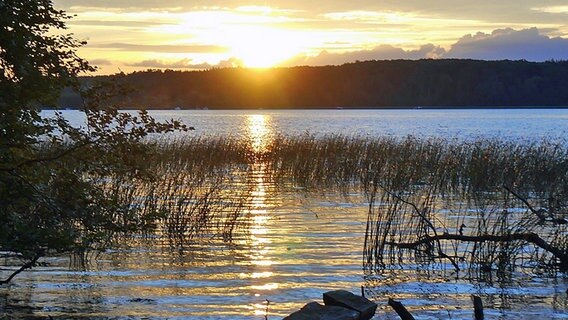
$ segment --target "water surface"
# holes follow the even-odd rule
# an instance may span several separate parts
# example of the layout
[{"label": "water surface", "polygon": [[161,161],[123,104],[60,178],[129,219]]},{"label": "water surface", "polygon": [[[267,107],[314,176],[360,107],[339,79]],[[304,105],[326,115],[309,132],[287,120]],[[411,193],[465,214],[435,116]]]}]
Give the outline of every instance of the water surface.
[{"label": "water surface", "polygon": [[[276,187],[259,169],[252,174],[251,231],[231,244],[215,242],[181,250],[159,239],[141,240],[126,250],[108,251],[86,269],[75,268],[67,256],[45,259],[46,265],[21,274],[11,286],[0,288],[0,308],[7,317],[27,318],[31,316],[60,318],[143,319],[265,319],[279,319],[312,300],[321,301],[321,295],[325,290],[346,289],[358,294],[366,279],[362,269],[362,250],[367,212],[366,198],[360,194],[352,194],[347,197],[331,190],[307,192],[292,185]],[[197,130],[185,134],[193,136],[229,136],[250,141],[254,150],[261,151],[275,135],[338,134],[352,136],[439,137],[463,139],[496,138],[523,141],[550,139],[563,139],[568,131],[568,110],[558,109],[524,110],[338,110],[150,111],[158,119],[178,118]],[[425,278],[410,268],[393,273],[369,293],[378,298],[378,318],[398,319],[385,302],[387,296],[402,300],[420,319],[471,319],[471,294],[482,295],[486,308],[486,317],[494,319],[520,319],[535,317],[568,319],[567,281],[564,277],[552,278],[535,275],[504,284],[474,283],[455,279]],[[64,115],[77,125],[82,123],[82,113],[64,110]]]},{"label": "water surface", "polygon": [[[565,137],[568,132],[568,109],[453,109],[449,110],[435,109],[418,109],[358,110],[329,110],[153,110],[148,112],[159,120],[178,119],[195,128],[193,135],[226,136],[247,138],[251,135],[251,131],[260,128],[269,136],[278,134],[287,135],[300,135],[308,133],[316,135],[337,134],[349,136],[385,136],[404,137],[411,135],[422,137],[439,137],[469,139],[480,137],[498,137],[506,139],[534,139],[551,138],[555,139]],[[82,112],[66,110],[63,114],[75,124],[82,124]],[[45,115],[52,111],[44,111]]]}]

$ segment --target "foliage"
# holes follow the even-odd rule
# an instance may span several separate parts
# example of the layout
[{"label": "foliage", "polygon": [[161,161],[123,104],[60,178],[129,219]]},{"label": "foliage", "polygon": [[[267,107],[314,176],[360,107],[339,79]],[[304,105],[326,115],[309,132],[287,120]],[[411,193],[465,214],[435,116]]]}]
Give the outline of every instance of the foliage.
[{"label": "foliage", "polygon": [[[149,217],[140,216],[138,211],[128,207],[119,195],[110,196],[104,181],[117,178],[133,181],[137,179],[148,180],[154,178],[146,171],[150,148],[140,141],[149,134],[188,129],[182,124],[175,121],[158,123],[144,111],[137,115],[118,112],[116,107],[109,104],[109,98],[117,91],[115,87],[92,85],[88,88],[79,88],[78,74],[94,70],[87,62],[76,55],[76,51],[83,43],[64,33],[66,19],[71,18],[62,11],[55,10],[51,1],[6,0],[0,3],[0,239],[0,251],[16,254],[22,259],[22,268],[13,274],[32,267],[41,256],[54,252],[81,252],[93,248],[105,248],[116,233],[132,232],[151,227],[147,222]],[[84,127],[73,127],[59,112],[50,118],[41,117],[39,107],[53,104],[63,88],[69,86],[84,91],[84,106],[87,122]],[[145,212],[152,216],[156,212]]]},{"label": "foliage", "polygon": [[[125,80],[136,89],[128,98],[131,105],[155,108],[187,107],[234,108],[315,108],[356,107],[360,108],[433,106],[441,107],[496,106],[502,107],[517,106],[568,106],[568,61],[548,62],[456,60],[393,60],[389,61],[369,61],[352,63],[336,66],[279,68],[264,70],[237,68],[187,72],[168,70],[151,70],[129,74]],[[73,106],[69,99],[61,101],[64,106]]]}]

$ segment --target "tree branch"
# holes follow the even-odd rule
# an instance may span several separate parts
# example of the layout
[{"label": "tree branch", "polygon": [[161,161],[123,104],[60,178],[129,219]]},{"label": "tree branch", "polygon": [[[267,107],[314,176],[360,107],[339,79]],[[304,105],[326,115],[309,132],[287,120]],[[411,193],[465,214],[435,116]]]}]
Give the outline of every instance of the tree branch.
[{"label": "tree branch", "polygon": [[393,300],[394,299],[390,298],[388,300],[388,305],[392,307],[402,320],[415,320],[415,319],[412,315],[404,306],[401,302]]},{"label": "tree branch", "polygon": [[542,209],[537,210],[533,208],[527,200],[522,197],[517,193],[510,188],[503,184],[503,188],[526,205],[531,212],[534,213],[543,223],[546,219],[546,217],[544,214],[546,211]]},{"label": "tree branch", "polygon": [[466,242],[487,242],[485,241],[496,242],[524,241],[534,245],[550,253],[560,260],[560,267],[563,269],[568,269],[568,253],[558,248],[551,245],[535,233],[516,233],[505,235],[492,235],[488,234],[479,236],[470,236],[444,233],[440,235],[428,236],[414,242],[403,243],[387,242],[386,244],[403,249],[414,249],[421,245],[442,240],[456,240]]},{"label": "tree branch", "polygon": [[23,265],[17,270],[12,273],[6,280],[0,280],[0,285],[8,284],[15,276],[24,271],[28,269],[30,269],[34,267],[39,259],[44,255],[43,251],[37,253],[36,254],[33,259]]},{"label": "tree branch", "polygon": [[88,141],[81,144],[76,145],[60,153],[55,155],[37,158],[25,160],[11,167],[7,168],[0,168],[0,172],[10,172],[20,168],[24,166],[36,163],[46,162],[50,161],[54,161],[66,156],[67,155],[72,153],[79,149],[84,147],[92,143],[92,141]]},{"label": "tree branch", "polygon": [[382,187],[385,192],[400,201],[412,207],[417,215],[427,224],[434,234],[433,241],[426,242],[422,244],[424,244],[435,241],[438,247],[438,254],[444,258],[448,259],[452,264],[454,266],[455,270],[459,271],[460,269],[458,265],[453,258],[448,255],[444,252],[443,253],[442,247],[438,239],[437,241],[436,239],[438,236],[437,230],[430,220],[425,215],[423,211],[422,211],[413,203],[404,199],[400,196],[389,191],[383,187]]}]

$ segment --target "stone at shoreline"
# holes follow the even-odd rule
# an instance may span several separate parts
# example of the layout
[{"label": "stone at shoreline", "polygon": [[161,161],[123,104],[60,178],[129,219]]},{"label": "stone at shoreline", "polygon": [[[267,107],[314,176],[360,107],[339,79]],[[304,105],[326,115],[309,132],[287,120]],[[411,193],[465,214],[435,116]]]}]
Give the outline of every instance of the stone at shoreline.
[{"label": "stone at shoreline", "polygon": [[334,291],[330,291],[323,294],[323,299],[326,306],[337,306],[347,308],[356,311],[360,313],[359,320],[367,320],[371,319],[374,315],[378,305],[363,297],[358,296],[348,291],[344,290],[336,290]]},{"label": "stone at shoreline", "polygon": [[338,306],[322,305],[316,302],[310,302],[303,307],[299,310],[284,318],[283,320],[356,320],[360,319],[360,313],[354,310],[353,310]]}]

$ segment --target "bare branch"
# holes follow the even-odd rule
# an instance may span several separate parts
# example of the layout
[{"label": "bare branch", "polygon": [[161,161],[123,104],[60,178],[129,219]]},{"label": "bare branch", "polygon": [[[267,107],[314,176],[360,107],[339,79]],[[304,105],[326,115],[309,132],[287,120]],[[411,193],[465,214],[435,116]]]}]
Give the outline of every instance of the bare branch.
[{"label": "bare branch", "polygon": [[9,172],[31,164],[54,161],[58,160],[84,147],[92,143],[92,141],[87,141],[87,142],[76,145],[60,153],[54,155],[25,160],[15,165],[8,168],[0,168],[0,172]]},{"label": "bare branch", "polygon": [[503,188],[526,205],[529,210],[536,215],[542,221],[540,222],[544,222],[546,218],[542,210],[537,210],[533,208],[529,202],[517,193],[510,188],[503,184]]},{"label": "bare branch", "polygon": [[568,269],[568,253],[563,251],[560,249],[551,245],[535,233],[515,233],[504,235],[491,235],[489,234],[477,236],[470,236],[455,234],[444,233],[444,234],[432,236],[427,236],[414,242],[402,243],[388,242],[385,244],[404,249],[414,249],[421,245],[433,242],[438,242],[441,240],[456,240],[466,242],[474,242],[478,243],[487,242],[500,242],[523,241],[534,245],[541,248],[550,253],[560,260],[560,267],[563,269]]},{"label": "bare branch", "polygon": [[[442,247],[438,239],[437,241],[438,234],[435,227],[432,223],[429,218],[425,216],[424,212],[419,209],[414,203],[410,202],[395,194],[383,188],[387,194],[391,195],[398,200],[412,207],[417,215],[427,224],[434,234],[433,238],[437,245],[438,253],[441,257],[445,258],[451,262],[454,267],[456,271],[459,271],[460,269],[458,265],[452,257],[443,252]],[[431,242],[427,242],[423,244],[430,243]]]},{"label": "bare branch", "polygon": [[0,285],[8,284],[15,276],[24,271],[28,269],[30,269],[34,267],[39,259],[44,255],[44,251],[40,251],[28,262],[23,265],[17,270],[12,273],[6,280],[0,280]]},{"label": "bare branch", "polygon": [[392,307],[402,320],[415,320],[415,319],[412,315],[401,302],[393,300],[394,299],[390,298],[388,300],[388,305]]}]

